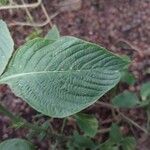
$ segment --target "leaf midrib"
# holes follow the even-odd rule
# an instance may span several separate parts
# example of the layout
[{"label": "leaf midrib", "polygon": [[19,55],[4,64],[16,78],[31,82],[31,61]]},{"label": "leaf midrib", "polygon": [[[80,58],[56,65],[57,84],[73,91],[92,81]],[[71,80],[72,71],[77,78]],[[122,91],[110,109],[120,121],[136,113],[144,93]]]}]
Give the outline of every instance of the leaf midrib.
[{"label": "leaf midrib", "polygon": [[[13,79],[24,76],[29,75],[39,74],[54,73],[66,73],[67,71],[67,73],[71,72],[75,72],[88,71],[94,71],[95,70],[95,71],[99,69],[86,69],[88,70],[62,70],[56,71],[58,70],[50,71],[44,71],[32,72],[28,72],[20,73],[8,76],[4,77],[6,76],[0,78],[0,83],[3,83],[7,81],[8,80]],[[105,69],[105,71],[110,71],[107,69]],[[117,70],[115,71],[113,72],[120,72]],[[104,69],[103,70],[104,72]]]}]

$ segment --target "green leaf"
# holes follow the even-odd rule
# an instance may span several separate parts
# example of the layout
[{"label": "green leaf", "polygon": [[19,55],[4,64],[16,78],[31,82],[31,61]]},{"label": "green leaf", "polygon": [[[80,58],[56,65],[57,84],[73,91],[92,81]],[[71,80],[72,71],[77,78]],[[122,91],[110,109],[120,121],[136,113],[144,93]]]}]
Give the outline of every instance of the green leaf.
[{"label": "green leaf", "polygon": [[77,123],[79,125],[80,129],[84,131],[86,135],[90,136],[91,137],[95,136],[96,132],[97,134],[98,126],[98,120],[93,116],[81,113],[80,113],[76,115]]},{"label": "green leaf", "polygon": [[1,143],[0,144],[0,150],[35,150],[33,145],[29,142],[25,140],[16,138],[17,139],[10,139],[5,141]]},{"label": "green leaf", "polygon": [[[136,80],[134,75],[130,72],[129,72],[128,68],[129,66],[128,64],[126,68],[124,68],[123,72],[122,70],[121,82],[122,82],[126,83],[130,85],[133,85],[134,84]],[[125,61],[126,61],[130,64],[132,62],[129,56],[125,55],[122,55],[121,58]]]},{"label": "green leaf", "polygon": [[38,137],[40,141],[44,140],[45,139],[47,135],[47,131],[49,127],[49,120],[45,121],[42,125],[42,128],[46,130],[44,131],[42,131],[39,135]]},{"label": "green leaf", "polygon": [[126,91],[118,95],[112,99],[112,104],[117,107],[124,108],[130,108],[134,107],[139,104],[139,100],[135,93],[129,92],[130,91]]},{"label": "green leaf", "polygon": [[119,128],[117,124],[113,123],[111,127],[110,134],[109,132],[111,141],[115,142],[116,144],[120,142],[122,139],[123,138]]},{"label": "green leaf", "polygon": [[130,57],[127,55],[121,55],[120,57],[125,61],[129,62],[130,64],[132,62]]},{"label": "green leaf", "polygon": [[70,150],[71,148],[76,150],[89,149],[94,149],[96,146],[92,140],[88,137],[83,136],[78,134],[78,133],[75,132],[74,134],[68,142],[67,145],[67,146]]},{"label": "green leaf", "polygon": [[121,82],[128,83],[126,84],[133,85],[134,84],[136,80],[134,75],[127,70],[124,70],[122,73]]},{"label": "green leaf", "polygon": [[123,58],[121,59],[127,62],[128,62],[128,66],[127,64],[125,68],[124,66],[124,71],[127,70],[128,70],[128,68],[131,63],[132,62],[130,57],[127,55],[122,55],[119,57]]},{"label": "green leaf", "polygon": [[141,88],[140,93],[141,96],[143,101],[145,101],[149,96],[149,101],[150,99],[150,82],[146,82],[148,83],[144,83]]},{"label": "green leaf", "polygon": [[59,118],[68,116],[76,113],[86,108],[91,105],[95,102],[118,83],[121,76],[120,71],[127,63],[125,62],[119,57],[109,52],[105,49],[95,44],[81,40],[77,38],[66,36],[68,37],[62,37],[52,43],[47,39],[42,39],[38,38],[29,42],[23,46],[17,51],[9,64],[6,71],[0,79],[0,83],[8,84],[15,94],[20,97],[24,100],[30,105],[38,111],[46,115]]},{"label": "green leaf", "polygon": [[0,75],[2,74],[5,69],[12,54],[14,48],[14,44],[9,31],[5,22],[1,20],[0,21]]},{"label": "green leaf", "polygon": [[46,38],[52,41],[54,41],[58,39],[59,37],[60,39],[60,34],[58,29],[56,25],[54,25],[51,30],[47,33]]},{"label": "green leaf", "polygon": [[38,30],[40,29],[37,30],[32,32],[26,37],[26,41],[27,41],[37,38],[41,36],[42,30]]},{"label": "green leaf", "polygon": [[4,5],[8,4],[8,0],[0,0],[0,5]]},{"label": "green leaf", "polygon": [[125,137],[121,143],[122,147],[123,150],[135,150],[136,148],[136,143],[135,138],[131,137],[126,137],[126,139]]},{"label": "green leaf", "polygon": [[110,140],[112,139],[108,139],[107,141],[101,144],[100,145],[98,150],[100,149],[101,150],[118,150],[118,147],[116,146],[115,145],[114,141]]}]

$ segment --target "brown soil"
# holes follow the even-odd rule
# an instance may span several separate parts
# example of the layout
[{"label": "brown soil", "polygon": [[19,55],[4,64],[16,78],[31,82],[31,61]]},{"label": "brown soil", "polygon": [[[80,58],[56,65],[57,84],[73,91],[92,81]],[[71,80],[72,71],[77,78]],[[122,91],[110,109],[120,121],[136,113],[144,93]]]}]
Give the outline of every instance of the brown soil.
[{"label": "brown soil", "polygon": [[[90,41],[95,42],[103,46],[116,53],[121,54],[126,54],[132,57],[133,61],[131,67],[131,71],[133,72],[137,79],[135,86],[126,87],[133,91],[138,91],[140,87],[141,83],[148,81],[150,79],[148,74],[146,72],[150,66],[150,6],[150,0],[90,0],[82,0],[82,6],[80,7],[74,8],[74,10],[65,10],[55,17],[52,22],[58,26],[62,35],[72,35]],[[14,96],[10,90],[7,86],[0,86],[0,95],[1,103],[5,105],[11,111],[15,113],[20,115],[29,121],[33,121],[34,115],[38,113],[31,108],[24,102],[18,98]],[[6,117],[0,114],[0,140],[3,140],[14,137],[26,137],[27,130],[21,129],[16,130],[9,127],[11,121]],[[138,143],[140,143],[138,149],[147,150],[150,146],[150,141],[148,141],[144,134],[139,131],[138,129],[134,128],[131,129],[125,122],[121,124],[123,131],[126,135],[132,133],[136,138]],[[15,46],[16,48],[25,42],[25,38],[33,31],[33,27],[12,26],[10,29],[16,45]],[[12,23],[14,20],[21,21],[26,20],[26,16],[24,11],[17,10],[13,11],[8,11],[0,11],[0,17],[8,23]],[[91,114],[95,114],[101,123],[111,119],[112,117],[110,110],[96,106],[87,109],[86,112]],[[125,112],[127,115],[142,126],[145,126],[146,122],[145,113],[143,110],[132,109]],[[58,4],[61,0],[52,0],[51,2],[48,0],[43,0],[43,4],[44,4],[50,16],[54,14],[59,9]],[[35,9],[37,10],[31,10],[32,14],[36,21],[43,21],[45,18],[40,8]],[[34,142],[38,146],[38,150],[47,150],[47,144],[51,144],[48,139],[40,143],[36,138]],[[55,129],[59,131],[62,123],[62,119],[54,119],[53,124]],[[69,123],[65,128],[65,134],[72,134],[74,128],[74,124]],[[43,35],[47,32],[50,27],[48,25],[43,28]],[[100,141],[103,139],[102,135],[98,135],[94,138]],[[129,48],[125,48],[123,44],[118,43],[128,43]],[[109,97],[108,95],[103,98],[104,101],[108,101]],[[41,117],[42,122],[48,118]],[[109,126],[109,122],[103,125],[105,127]],[[33,0],[28,0],[29,2],[33,2]]]}]

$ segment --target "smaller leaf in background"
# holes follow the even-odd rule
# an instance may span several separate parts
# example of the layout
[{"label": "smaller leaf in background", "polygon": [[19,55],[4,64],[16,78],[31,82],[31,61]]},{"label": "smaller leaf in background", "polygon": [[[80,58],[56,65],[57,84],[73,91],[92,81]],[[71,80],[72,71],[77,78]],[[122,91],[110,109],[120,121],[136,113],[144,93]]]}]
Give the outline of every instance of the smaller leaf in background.
[{"label": "smaller leaf in background", "polygon": [[123,138],[118,125],[114,123],[111,125],[111,129],[109,135],[110,136],[110,140],[117,144],[118,143],[123,139],[121,138]]},{"label": "smaller leaf in background", "polygon": [[112,99],[112,104],[117,107],[122,108],[130,108],[134,107],[139,104],[139,100],[135,93],[130,92],[128,91],[124,91],[124,92],[116,96]]},{"label": "smaller leaf in background", "polygon": [[128,68],[131,63],[132,62],[130,57],[126,55],[122,55],[120,56],[122,59],[123,60],[126,62],[128,62],[128,64],[125,68],[124,66],[124,69],[128,70]]},{"label": "smaller leaf in background", "polygon": [[28,41],[36,38],[41,36],[42,30],[41,30],[37,29],[39,30],[34,31],[31,33],[26,37],[26,41]]},{"label": "smaller leaf in background", "polygon": [[132,62],[130,57],[127,55],[121,55],[120,57],[125,61],[129,62],[130,64]]},{"label": "smaller leaf in background", "polygon": [[134,75],[130,72],[129,72],[128,68],[131,62],[132,62],[129,56],[125,55],[122,55],[121,57],[124,61],[129,62],[129,65],[127,66],[126,67],[122,72],[121,81],[122,82],[126,83],[130,85],[134,84],[136,80]]},{"label": "smaller leaf in background", "polygon": [[54,41],[58,39],[60,36],[59,30],[58,29],[56,25],[54,25],[51,30],[50,29],[46,36],[46,38],[50,40],[50,41]]},{"label": "smaller leaf in background", "polygon": [[101,144],[100,143],[99,149],[102,150],[118,150],[118,147],[113,145],[115,145],[115,144],[112,140],[108,139],[107,141]]},{"label": "smaller leaf in background", "polygon": [[148,99],[148,96],[150,99],[150,82],[146,82],[148,83],[144,83],[141,87],[140,94],[143,101],[146,101],[144,100]]},{"label": "smaller leaf in background", "polygon": [[44,140],[46,138],[47,134],[47,132],[46,132],[49,127],[49,120],[45,121],[42,125],[42,128],[46,130],[45,131],[41,132],[38,137],[40,141]]},{"label": "smaller leaf in background", "polygon": [[95,149],[96,146],[92,140],[88,137],[87,137],[80,135],[76,132],[74,134],[68,142],[67,145],[68,150],[75,150],[90,149]]},{"label": "smaller leaf in background", "polygon": [[0,144],[0,150],[35,150],[35,149],[32,143],[29,142],[23,139],[15,138],[16,139],[11,139],[4,141],[1,143]]},{"label": "smaller leaf in background", "polygon": [[85,132],[85,134],[91,137],[95,136],[96,132],[97,134],[98,128],[98,121],[94,116],[81,113],[80,113],[75,116],[77,121],[77,123],[81,130]]},{"label": "smaller leaf in background", "polygon": [[122,140],[121,145],[123,150],[135,150],[136,146],[136,143],[135,138],[131,137],[126,137]]},{"label": "smaller leaf in background", "polygon": [[127,70],[125,70],[122,72],[121,81],[122,82],[127,83],[129,85],[133,85],[134,84],[136,80],[134,75]]}]

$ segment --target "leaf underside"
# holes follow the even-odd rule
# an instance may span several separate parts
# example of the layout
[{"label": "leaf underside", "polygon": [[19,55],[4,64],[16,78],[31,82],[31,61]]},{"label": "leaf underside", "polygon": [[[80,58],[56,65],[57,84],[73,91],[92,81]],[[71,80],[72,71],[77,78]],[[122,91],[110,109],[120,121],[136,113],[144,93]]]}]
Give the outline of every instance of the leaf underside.
[{"label": "leaf underside", "polygon": [[12,54],[13,50],[14,44],[8,29],[6,23],[1,20],[0,21],[0,75],[2,74],[5,69]]},{"label": "leaf underside", "polygon": [[103,48],[95,44],[90,43],[73,37],[66,36],[60,38],[53,43],[46,39],[41,39],[39,38],[31,41],[26,44],[17,51],[11,61],[6,71],[0,79],[0,83],[8,84],[17,96],[21,97],[25,101],[38,111],[46,115],[59,118],[68,116],[76,113],[91,105],[103,95],[112,88],[119,82],[120,78],[120,71],[127,63],[125,62],[119,57],[109,52]]}]

